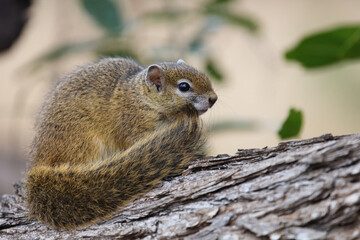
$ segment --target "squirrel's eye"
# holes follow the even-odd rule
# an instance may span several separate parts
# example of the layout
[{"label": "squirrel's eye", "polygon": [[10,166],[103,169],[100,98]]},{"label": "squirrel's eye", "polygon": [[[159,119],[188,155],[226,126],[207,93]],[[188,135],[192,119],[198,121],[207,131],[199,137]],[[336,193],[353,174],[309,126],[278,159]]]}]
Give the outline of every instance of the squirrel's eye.
[{"label": "squirrel's eye", "polygon": [[183,82],[179,84],[178,87],[180,91],[185,92],[190,90],[190,85],[188,83],[184,82]]}]

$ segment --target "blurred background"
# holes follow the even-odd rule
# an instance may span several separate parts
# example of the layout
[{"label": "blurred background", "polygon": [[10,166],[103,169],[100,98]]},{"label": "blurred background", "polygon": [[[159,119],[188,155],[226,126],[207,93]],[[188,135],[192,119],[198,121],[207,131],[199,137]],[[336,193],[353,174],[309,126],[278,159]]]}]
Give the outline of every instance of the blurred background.
[{"label": "blurred background", "polygon": [[[176,61],[180,58],[208,74],[213,81],[219,99],[214,108],[203,116],[209,131],[209,143],[211,156],[222,153],[233,154],[240,148],[255,148],[275,145],[281,140],[277,133],[287,116],[290,108],[301,110],[301,133],[296,135],[300,138],[308,138],[330,133],[336,135],[360,132],[360,61],[355,61],[360,53],[360,34],[356,27],[360,22],[360,0],[299,1],[277,0],[203,0],[199,1],[163,0],[102,1],[92,0],[0,0],[0,183],[0,195],[12,192],[12,183],[22,178],[29,162],[28,153],[34,132],[33,128],[36,116],[48,91],[58,79],[78,66],[94,61],[102,56],[131,56],[143,65],[161,61]],[[294,50],[306,36],[333,29],[343,26],[355,26],[355,28],[337,35],[330,47],[351,50],[351,54],[334,53],[334,61],[311,65],[300,61],[305,52]],[[310,54],[320,54],[320,60],[330,56],[331,49],[312,44],[313,49],[306,48]],[[291,50],[296,53],[286,55]]]}]

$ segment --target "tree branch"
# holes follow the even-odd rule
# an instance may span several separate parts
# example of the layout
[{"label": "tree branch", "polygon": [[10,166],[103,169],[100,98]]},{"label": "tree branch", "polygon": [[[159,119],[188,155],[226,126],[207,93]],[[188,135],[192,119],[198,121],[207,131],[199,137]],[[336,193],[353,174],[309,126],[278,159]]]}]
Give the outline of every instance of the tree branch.
[{"label": "tree branch", "polygon": [[137,238],[156,239],[182,238],[187,239],[347,239],[360,239],[360,134],[334,137],[329,134],[317,138],[284,142],[273,148],[239,150],[235,156],[222,155],[211,157],[194,162],[179,176],[166,179],[150,192],[136,200],[114,215],[111,219],[81,230],[71,231],[55,231],[40,223],[28,221],[22,199],[23,194],[22,184],[15,184],[16,194],[3,196],[0,212],[0,239],[11,239],[63,238],[68,239],[91,238],[111,239],[118,238],[133,239]]}]

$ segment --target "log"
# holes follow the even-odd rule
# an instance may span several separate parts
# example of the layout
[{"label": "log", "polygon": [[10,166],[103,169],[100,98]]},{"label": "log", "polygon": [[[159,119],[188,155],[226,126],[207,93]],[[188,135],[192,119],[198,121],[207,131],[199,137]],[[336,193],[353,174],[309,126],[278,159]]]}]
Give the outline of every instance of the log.
[{"label": "log", "polygon": [[16,193],[12,195],[3,195],[0,212],[0,239],[173,239],[320,239],[360,239],[360,134],[334,136],[328,134],[316,138],[283,142],[276,147],[257,149],[240,149],[234,156],[220,155],[195,161],[181,175],[165,179],[154,189],[136,200],[118,212],[110,219],[80,230],[68,231],[56,231],[40,223],[28,220],[23,202],[24,191],[21,184],[15,184]]}]

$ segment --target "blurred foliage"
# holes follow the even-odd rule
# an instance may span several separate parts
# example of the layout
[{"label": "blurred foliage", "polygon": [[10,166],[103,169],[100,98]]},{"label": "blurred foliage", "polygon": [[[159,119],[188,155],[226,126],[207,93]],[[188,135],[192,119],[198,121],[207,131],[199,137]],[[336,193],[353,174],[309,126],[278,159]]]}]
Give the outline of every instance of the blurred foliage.
[{"label": "blurred foliage", "polygon": [[209,58],[209,59],[206,60],[206,70],[211,77],[218,82],[222,82],[224,79],[223,73],[218,69],[218,67],[213,60]]},{"label": "blurred foliage", "polygon": [[203,7],[203,11],[202,12],[206,15],[214,15],[220,18],[228,23],[240,26],[246,28],[252,32],[256,32],[257,31],[259,26],[258,25],[252,18],[243,14],[235,13],[230,10],[229,3],[235,1],[233,0],[215,0],[207,2]]},{"label": "blurred foliage", "polygon": [[278,132],[279,137],[282,139],[286,139],[298,136],[301,130],[303,121],[303,115],[302,111],[291,108],[289,111],[288,115],[281,128]]},{"label": "blurred foliage", "polygon": [[293,60],[298,62],[307,68],[317,68],[322,67],[352,59],[360,59],[360,25],[356,25],[354,26],[344,26],[313,34],[302,39],[298,45],[286,52],[285,57],[289,60]]},{"label": "blurred foliage", "polygon": [[[185,54],[196,55],[203,63],[204,69],[211,77],[220,82],[225,79],[224,73],[220,68],[220,66],[211,55],[212,49],[206,44],[208,34],[221,27],[230,24],[242,29],[248,30],[249,33],[256,33],[259,28],[258,23],[251,17],[246,14],[236,12],[232,10],[232,4],[238,0],[209,0],[198,4],[197,8],[191,9],[184,9],[167,1],[164,1],[164,7],[153,10],[133,19],[125,19],[121,5],[122,1],[108,0],[80,0],[81,5],[86,13],[105,31],[101,38],[83,42],[69,43],[52,50],[37,59],[31,67],[36,68],[73,53],[84,52],[91,52],[95,54],[99,57],[110,56],[116,56],[131,57],[140,62],[147,63],[168,60],[177,60],[168,58],[170,52],[171,58],[176,57],[180,58]],[[175,29],[181,29],[195,22],[203,24],[190,40],[175,41],[170,37],[167,46],[162,48],[161,51],[154,51],[154,55],[149,55],[143,52],[139,53],[139,49],[131,38],[129,32],[136,31],[136,25],[143,24],[149,22],[153,24],[155,19],[155,24],[163,22],[170,25]]]},{"label": "blurred foliage", "polygon": [[116,33],[121,32],[123,27],[121,11],[119,11],[118,12],[116,3],[110,0],[81,0],[81,2],[84,8],[93,18],[97,23],[111,33]]},{"label": "blurred foliage", "polygon": [[[285,53],[285,59],[299,62],[302,66],[308,69],[312,69],[330,66],[339,63],[345,62],[349,60],[360,59],[360,25],[344,25],[344,26],[333,28],[328,30],[322,31],[306,36],[295,46]],[[298,135],[300,131],[302,123],[302,112],[294,109],[291,109],[288,117],[281,128],[278,133],[281,139],[293,137]]]},{"label": "blurred foliage", "polygon": [[214,123],[207,128],[207,131],[211,133],[227,131],[228,130],[232,131],[235,130],[245,130],[243,129],[250,130],[254,130],[258,127],[256,123],[254,121],[236,120],[222,120],[224,121]]}]

